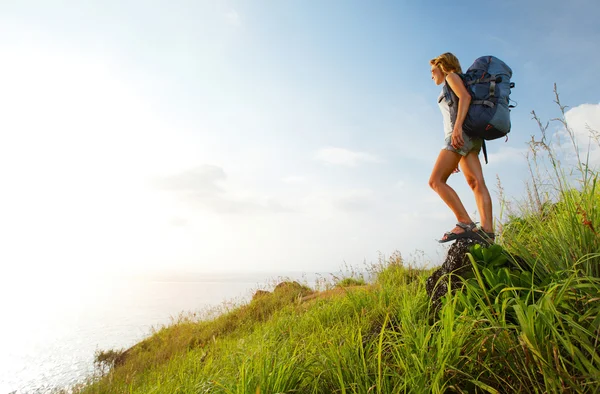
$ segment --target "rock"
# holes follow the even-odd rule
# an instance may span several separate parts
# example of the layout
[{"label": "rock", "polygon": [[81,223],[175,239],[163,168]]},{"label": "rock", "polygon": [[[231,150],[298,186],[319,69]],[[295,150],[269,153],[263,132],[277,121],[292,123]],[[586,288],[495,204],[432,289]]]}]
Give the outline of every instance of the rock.
[{"label": "rock", "polygon": [[285,281],[276,285],[273,291],[274,294],[278,294],[279,296],[284,295],[289,295],[294,297],[299,296],[305,296],[313,293],[313,290],[308,287],[301,284],[295,281]]},{"label": "rock", "polygon": [[276,285],[274,291],[279,291],[283,289],[291,287],[295,288],[299,288],[303,286],[298,283],[299,282],[293,281],[283,281]]},{"label": "rock", "polygon": [[125,363],[127,359],[133,351],[136,345],[135,345],[131,347],[122,352],[115,358],[113,367],[119,366],[125,364]]},{"label": "rock", "polygon": [[437,311],[441,305],[441,298],[448,292],[448,274],[453,273],[450,277],[450,286],[452,291],[459,287],[461,281],[458,276],[462,276],[466,273],[471,270],[471,264],[466,255],[474,244],[478,243],[486,246],[488,246],[480,241],[469,239],[459,239],[449,248],[446,259],[440,268],[433,272],[426,282],[426,290],[431,300],[434,311]]},{"label": "rock", "polygon": [[261,297],[271,294],[269,291],[261,290],[257,290],[252,297],[252,300],[254,300]]}]

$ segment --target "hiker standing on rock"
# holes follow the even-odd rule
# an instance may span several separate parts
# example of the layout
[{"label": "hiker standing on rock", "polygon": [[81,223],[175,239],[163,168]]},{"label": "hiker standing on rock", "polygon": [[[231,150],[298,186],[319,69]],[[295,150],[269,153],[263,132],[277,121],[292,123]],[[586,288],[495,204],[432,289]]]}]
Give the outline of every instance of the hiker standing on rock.
[{"label": "hiker standing on rock", "polygon": [[[453,212],[456,217],[457,223],[455,228],[445,233],[439,242],[443,243],[462,238],[469,238],[483,240],[493,240],[494,236],[493,230],[492,201],[483,176],[479,155],[483,140],[479,138],[472,138],[463,132],[463,126],[471,101],[471,96],[458,73],[462,73],[459,61],[452,53],[444,53],[430,61],[432,78],[436,85],[446,84],[448,89],[443,89],[438,101],[439,106],[443,116],[445,142],[434,166],[429,181],[430,187],[437,193]],[[454,172],[458,172],[459,165],[469,185],[474,193],[476,202],[481,219],[481,229],[472,221],[458,195],[446,182],[450,175]],[[453,106],[444,99],[446,94],[454,95]]]}]

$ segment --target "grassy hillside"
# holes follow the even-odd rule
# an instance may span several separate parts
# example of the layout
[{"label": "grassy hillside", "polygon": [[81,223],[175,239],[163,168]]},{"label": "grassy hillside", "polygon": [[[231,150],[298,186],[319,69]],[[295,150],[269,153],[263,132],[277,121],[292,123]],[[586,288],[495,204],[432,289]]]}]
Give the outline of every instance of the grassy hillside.
[{"label": "grassy hillside", "polygon": [[106,366],[102,375],[77,391],[81,393],[338,393],[438,393],[442,392],[535,393],[600,393],[600,190],[597,186],[598,172],[584,164],[577,164],[567,173],[562,169],[542,126],[542,139],[532,142],[532,178],[527,199],[508,213],[497,245],[487,248],[476,246],[465,257],[474,270],[464,278],[462,290],[446,296],[439,311],[432,311],[424,283],[431,272],[412,268],[397,255],[373,267],[373,281],[363,284],[349,279],[330,290],[318,292],[294,282],[282,283],[273,292],[257,294],[249,303],[205,321],[184,320],[163,329],[126,352],[104,352],[97,355],[98,366]]}]

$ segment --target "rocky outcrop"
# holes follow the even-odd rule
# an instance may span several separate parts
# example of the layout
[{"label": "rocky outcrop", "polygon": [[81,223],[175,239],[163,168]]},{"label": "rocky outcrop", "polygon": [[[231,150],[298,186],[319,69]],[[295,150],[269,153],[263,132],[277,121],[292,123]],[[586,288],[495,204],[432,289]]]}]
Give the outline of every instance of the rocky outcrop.
[{"label": "rocky outcrop", "polygon": [[441,299],[448,291],[448,284],[451,292],[461,286],[461,281],[460,277],[464,276],[472,270],[471,264],[466,255],[474,244],[478,243],[484,246],[489,246],[480,241],[469,239],[458,239],[449,249],[446,258],[441,267],[435,271],[426,281],[426,289],[431,301],[434,312],[438,310],[441,304]]}]

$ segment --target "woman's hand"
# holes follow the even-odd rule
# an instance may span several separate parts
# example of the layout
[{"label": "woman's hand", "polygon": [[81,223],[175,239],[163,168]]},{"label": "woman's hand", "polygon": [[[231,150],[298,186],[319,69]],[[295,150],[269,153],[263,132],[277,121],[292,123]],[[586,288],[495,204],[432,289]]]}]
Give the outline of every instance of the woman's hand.
[{"label": "woman's hand", "polygon": [[463,134],[462,127],[458,127],[458,125],[455,125],[451,138],[451,142],[452,146],[456,149],[460,149],[464,144]]}]

